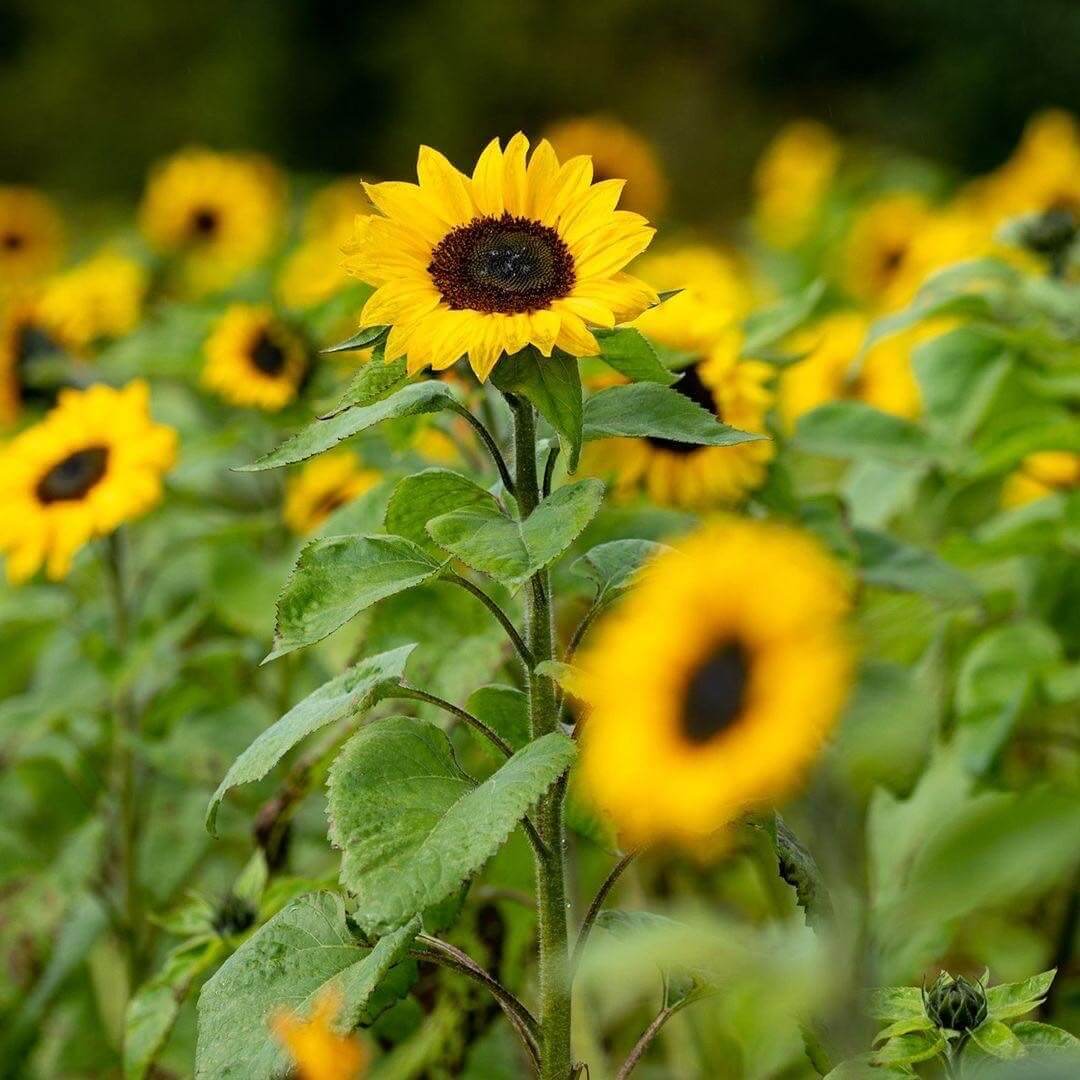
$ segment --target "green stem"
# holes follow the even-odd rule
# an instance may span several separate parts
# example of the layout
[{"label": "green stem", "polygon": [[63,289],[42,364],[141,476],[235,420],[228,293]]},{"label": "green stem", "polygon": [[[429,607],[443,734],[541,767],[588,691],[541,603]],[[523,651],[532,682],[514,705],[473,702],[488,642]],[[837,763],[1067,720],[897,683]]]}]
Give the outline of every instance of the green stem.
[{"label": "green stem", "polygon": [[609,873],[594,898],[580,928],[571,959],[571,978],[576,971],[593,926],[609,893],[624,871],[636,857],[636,852],[632,851],[621,857]]},{"label": "green stem", "polygon": [[[568,1080],[572,1073],[571,1032],[571,1008],[563,808],[566,786],[564,777],[539,801],[535,821],[548,853],[536,857],[539,948],[541,1057],[541,1080]],[[530,724],[533,739],[558,729],[558,716],[555,686],[550,678],[535,675],[531,668],[554,657],[554,638],[548,573],[542,569],[530,579],[526,592],[526,641],[533,661],[528,674]],[[506,395],[514,418],[515,486],[521,519],[531,514],[541,500],[536,464],[536,424],[532,404],[514,395]]]},{"label": "green stem", "polygon": [[467,579],[451,572],[446,574],[443,579],[464,589],[477,598],[494,616],[506,632],[527,669],[531,669],[535,662],[532,653],[505,612],[484,590]]}]

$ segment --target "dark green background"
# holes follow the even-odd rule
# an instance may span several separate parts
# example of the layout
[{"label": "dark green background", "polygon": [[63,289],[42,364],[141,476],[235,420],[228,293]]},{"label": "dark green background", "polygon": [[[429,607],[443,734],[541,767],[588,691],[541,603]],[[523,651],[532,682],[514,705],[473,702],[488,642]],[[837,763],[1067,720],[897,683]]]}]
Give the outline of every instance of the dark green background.
[{"label": "dark green background", "polygon": [[296,170],[319,172],[359,169],[394,177],[409,173],[420,140],[439,145],[464,165],[491,134],[536,130],[560,115],[601,110],[619,114],[657,141],[674,177],[678,207],[694,215],[737,210],[754,156],[781,121],[801,113],[817,116],[848,136],[886,142],[969,171],[992,165],[1007,153],[1029,112],[1053,103],[1080,110],[1080,4],[1075,0],[560,0],[375,0],[365,3],[289,0],[0,0],[0,180],[37,182],[70,198],[136,195],[148,162],[189,141],[266,150]]}]

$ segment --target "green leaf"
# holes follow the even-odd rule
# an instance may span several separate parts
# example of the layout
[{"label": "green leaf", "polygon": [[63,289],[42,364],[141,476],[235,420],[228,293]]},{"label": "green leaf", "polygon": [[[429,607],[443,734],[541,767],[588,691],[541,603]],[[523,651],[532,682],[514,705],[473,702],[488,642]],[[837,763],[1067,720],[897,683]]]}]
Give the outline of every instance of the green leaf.
[{"label": "green leaf", "polygon": [[990,1018],[997,1020],[1010,1019],[1030,1011],[1042,1002],[1054,979],[1058,969],[1054,968],[1019,982],[998,985],[988,988],[986,995]]},{"label": "green leaf", "polygon": [[534,348],[526,348],[518,353],[501,359],[492,373],[492,381],[502,391],[527,398],[562,438],[569,449],[568,468],[572,473],[577,467],[582,441],[582,391],[578,359],[554,348],[551,357],[544,357]]},{"label": "green leaf", "polygon": [[1011,1030],[1029,1052],[1048,1051],[1069,1051],[1080,1056],[1080,1040],[1069,1032],[1055,1026],[1033,1021],[1021,1021],[1012,1026]]},{"label": "green leaf", "polygon": [[373,346],[382,340],[389,332],[389,326],[374,326],[361,329],[343,341],[320,350],[328,354],[361,350]]},{"label": "green leaf", "polygon": [[564,688],[572,681],[575,671],[573,666],[564,662],[556,660],[546,660],[539,663],[534,667],[533,672],[536,676],[548,678]]},{"label": "green leaf", "polygon": [[671,549],[666,545],[646,540],[629,539],[612,541],[598,545],[576,560],[571,567],[572,571],[593,581],[596,585],[595,604],[599,607],[619,595],[633,583],[644,564],[657,555]]},{"label": "green leaf", "polygon": [[856,527],[852,532],[857,544],[862,575],[867,582],[880,586],[925,594],[944,603],[963,604],[976,602],[979,598],[978,590],[967,576],[931,552],[908,545],[888,534]]},{"label": "green leaf", "polygon": [[848,459],[877,459],[902,464],[922,463],[932,457],[932,445],[926,432],[914,424],[860,402],[842,401],[823,405],[800,417],[793,441],[804,452],[829,457]]},{"label": "green leaf", "polygon": [[[517,688],[503,685],[487,685],[475,690],[466,702],[466,710],[476,716],[499,734],[516,752],[528,743],[530,736],[527,695]],[[483,740],[485,746],[491,745]]]},{"label": "green leaf", "polygon": [[873,1055],[873,1062],[880,1065],[909,1065],[935,1057],[945,1049],[945,1038],[940,1032],[914,1032],[891,1039]]},{"label": "green leaf", "polygon": [[921,1016],[911,1016],[894,1022],[876,1034],[873,1040],[874,1046],[895,1037],[921,1031],[929,1031],[935,1028],[934,1022],[925,1014]]},{"label": "green leaf", "polygon": [[468,478],[451,470],[435,467],[405,477],[396,484],[386,510],[385,527],[388,532],[401,536],[434,553],[437,549],[427,534],[426,525],[433,518],[461,509],[479,507],[499,513],[499,505],[492,495]]},{"label": "green leaf", "polygon": [[413,717],[391,717],[363,729],[350,740],[330,770],[328,811],[331,840],[342,850],[341,881],[359,899],[354,918],[366,932],[386,932],[450,895],[498,850],[527,811],[567,768],[575,755],[575,743],[560,733],[550,733],[524,747],[483,783],[475,787],[458,766],[444,731]]},{"label": "green leaf", "polygon": [[769,349],[807,321],[813,313],[825,291],[825,282],[817,279],[799,293],[763,311],[756,313],[746,320],[744,327],[744,341],[742,351],[743,357],[762,357]]},{"label": "green leaf", "polygon": [[998,1020],[989,1019],[971,1032],[972,1040],[986,1053],[1003,1060],[1014,1060],[1025,1055],[1026,1051],[1024,1045],[1008,1026]]},{"label": "green leaf", "polygon": [[557,489],[552,495],[542,501],[524,522],[508,517],[496,506],[478,506],[449,513],[429,521],[426,528],[434,541],[473,568],[515,588],[539,570],[559,557],[593,518],[603,501],[604,483],[596,479],[586,479]]},{"label": "green leaf", "polygon": [[379,700],[383,690],[400,684],[407,661],[415,646],[410,644],[361,661],[314,691],[293,707],[272,726],[264,731],[233,763],[211,798],[206,814],[206,827],[213,835],[218,809],[225,795],[233,787],[261,779],[278,763],[285,754],[310,734],[342,719],[363,713]]},{"label": "green leaf", "polygon": [[925,1016],[925,1011],[919,987],[905,986],[876,988],[868,994],[867,1011],[870,1016],[879,1020],[896,1021]]},{"label": "green leaf", "polygon": [[811,928],[820,929],[826,927],[833,917],[832,901],[819,866],[809,851],[786,824],[779,814],[774,814],[774,828],[769,831],[777,858],[779,876],[796,891],[796,897],[800,908],[804,911],[807,923]]},{"label": "green leaf", "polygon": [[915,1075],[905,1066],[879,1066],[873,1065],[873,1055],[863,1055],[843,1062],[826,1074],[825,1080],[881,1080],[892,1077],[908,1077]]},{"label": "green leaf", "polygon": [[1061,660],[1062,644],[1049,627],[1035,620],[1023,620],[987,630],[977,638],[964,656],[957,675],[956,703],[958,711],[962,714],[1008,705],[1019,695],[1022,699],[1038,677],[1050,670]]},{"label": "green leaf", "polygon": [[410,378],[404,357],[387,364],[381,357],[381,348],[377,348],[372,358],[357,371],[336,405],[331,411],[320,416],[320,420],[326,420],[353,406],[368,406],[386,398],[410,382]]},{"label": "green leaf", "polygon": [[603,390],[587,399],[584,412],[584,437],[586,441],[611,437],[654,437],[696,445],[727,446],[767,438],[760,434],[741,431],[721,423],[713,414],[678,391],[653,383],[642,382],[624,386],[618,386]]},{"label": "green leaf", "polygon": [[359,535],[331,537],[311,542],[302,549],[292,572],[278,598],[274,648],[264,662],[321,640],[366,608],[380,600],[430,580],[439,574],[443,567],[415,544],[400,537]]},{"label": "green leaf", "polygon": [[325,891],[301,897],[282,910],[241,945],[204,986],[198,1001],[198,1036],[195,1073],[197,1080],[268,1080],[288,1075],[291,1064],[267,1026],[270,1016],[282,1009],[308,1015],[314,1000],[332,983],[344,1000],[337,1024],[345,1031],[364,1018],[366,1007],[385,976],[404,956],[420,928],[419,918],[380,940],[371,950],[359,946],[348,929],[342,897]]},{"label": "green leaf", "polygon": [[679,376],[666,367],[652,343],[634,327],[617,327],[612,329],[595,329],[593,333],[600,346],[600,356],[609,366],[634,381],[654,382],[668,387],[678,380]]},{"label": "green leaf", "polygon": [[345,440],[385,421],[408,416],[434,412],[455,406],[456,400],[452,391],[446,383],[436,380],[428,380],[408,385],[387,397],[366,406],[349,407],[327,419],[317,420],[270,453],[250,465],[238,467],[241,472],[267,470],[301,462],[332,448]]}]

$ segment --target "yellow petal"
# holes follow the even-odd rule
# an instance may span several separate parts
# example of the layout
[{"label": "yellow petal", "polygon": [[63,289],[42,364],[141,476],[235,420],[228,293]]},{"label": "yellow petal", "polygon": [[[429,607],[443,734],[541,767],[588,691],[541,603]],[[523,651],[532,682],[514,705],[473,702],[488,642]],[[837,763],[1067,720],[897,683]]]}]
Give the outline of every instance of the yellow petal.
[{"label": "yellow petal", "polygon": [[417,170],[421,188],[431,201],[435,210],[450,225],[461,225],[472,219],[476,212],[470,191],[468,178],[456,169],[441,153],[427,146],[420,147]]},{"label": "yellow petal", "polygon": [[397,181],[388,181],[376,184],[365,184],[365,189],[370,199],[380,211],[403,227],[412,230],[426,245],[435,246],[447,232],[447,224],[437,214],[423,191],[418,185]]},{"label": "yellow petal", "polygon": [[577,267],[579,276],[583,278],[611,274],[621,269],[634,258],[647,248],[656,230],[651,228],[644,228],[609,248],[603,249],[585,258]]},{"label": "yellow petal", "polygon": [[472,176],[472,190],[474,202],[482,214],[492,216],[499,216],[505,211],[503,156],[498,139],[493,139],[485,148],[477,162]]},{"label": "yellow petal", "polygon": [[558,159],[550,143],[542,139],[534,149],[527,168],[527,181],[529,192],[529,199],[525,215],[537,219],[543,219],[556,185],[560,170]]},{"label": "yellow petal", "polygon": [[592,160],[588,157],[583,155],[569,159],[562,167],[551,188],[547,204],[540,218],[543,224],[554,226],[566,206],[578,195],[588,189],[592,178]]},{"label": "yellow petal", "polygon": [[528,201],[528,190],[526,176],[526,156],[529,145],[528,139],[519,131],[509,141],[503,158],[504,178],[503,184],[505,208],[511,214],[520,216],[526,213]]}]

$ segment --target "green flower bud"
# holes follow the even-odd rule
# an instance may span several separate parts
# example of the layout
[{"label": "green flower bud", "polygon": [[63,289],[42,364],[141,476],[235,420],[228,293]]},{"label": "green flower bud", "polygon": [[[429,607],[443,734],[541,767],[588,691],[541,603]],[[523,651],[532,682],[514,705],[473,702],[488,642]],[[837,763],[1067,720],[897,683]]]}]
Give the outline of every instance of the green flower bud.
[{"label": "green flower bud", "polygon": [[980,982],[971,982],[963,976],[954,978],[942,971],[930,989],[923,988],[923,1004],[928,1017],[941,1029],[965,1032],[975,1029],[986,1019],[988,1011],[985,990]]}]

